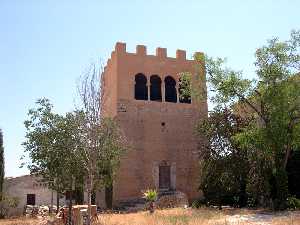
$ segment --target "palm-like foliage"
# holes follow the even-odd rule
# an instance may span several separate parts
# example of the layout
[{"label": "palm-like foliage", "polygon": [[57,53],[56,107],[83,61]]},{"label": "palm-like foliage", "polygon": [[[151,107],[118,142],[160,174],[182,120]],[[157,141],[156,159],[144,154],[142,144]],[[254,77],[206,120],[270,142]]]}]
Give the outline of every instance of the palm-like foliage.
[{"label": "palm-like foliage", "polygon": [[147,201],[152,202],[156,201],[157,197],[157,191],[153,189],[153,190],[151,189],[146,190],[143,194],[143,196]]}]

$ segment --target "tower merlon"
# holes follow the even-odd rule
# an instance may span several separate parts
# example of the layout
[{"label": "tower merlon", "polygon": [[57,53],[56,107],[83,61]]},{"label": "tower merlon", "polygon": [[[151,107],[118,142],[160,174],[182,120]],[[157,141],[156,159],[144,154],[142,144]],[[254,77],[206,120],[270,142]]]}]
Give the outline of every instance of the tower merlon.
[{"label": "tower merlon", "polygon": [[157,48],[156,49],[156,56],[162,59],[167,58],[167,50],[168,49],[159,47]]},{"label": "tower merlon", "polygon": [[137,55],[146,56],[147,54],[147,50],[146,46],[142,45],[137,45],[136,48],[136,53]]},{"label": "tower merlon", "polygon": [[[195,52],[194,54],[194,58],[192,59],[187,59],[186,52],[185,50],[177,49],[176,52],[176,56],[175,58],[171,57],[168,57],[167,52],[167,48],[157,47],[155,56],[159,58],[159,59],[168,60],[166,59],[175,60],[173,59],[180,61],[190,61],[190,62],[195,60],[195,56],[200,55],[200,60],[204,59],[204,53],[202,52]],[[121,42],[117,42],[115,45],[115,49],[111,54],[111,58],[113,62],[116,55],[127,55],[146,56],[153,57],[153,55],[147,55],[147,46],[143,45],[136,45],[136,49],[135,53],[131,53],[126,51],[126,43]]]},{"label": "tower merlon", "polygon": [[184,50],[179,50],[179,48],[176,52],[176,59],[181,60],[186,60],[186,51]]},{"label": "tower merlon", "polygon": [[126,43],[117,42],[115,46],[115,49],[116,53],[126,53]]}]

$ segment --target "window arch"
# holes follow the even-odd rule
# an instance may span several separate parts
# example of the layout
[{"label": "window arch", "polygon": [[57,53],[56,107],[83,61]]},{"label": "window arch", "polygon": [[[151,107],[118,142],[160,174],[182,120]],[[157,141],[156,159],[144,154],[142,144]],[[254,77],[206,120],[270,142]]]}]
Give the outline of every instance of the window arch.
[{"label": "window arch", "polygon": [[150,100],[155,101],[162,101],[161,88],[161,80],[159,76],[157,75],[152,75],[150,78]]},{"label": "window arch", "polygon": [[165,81],[165,101],[168,102],[177,102],[177,95],[176,86],[176,82],[171,76],[167,76],[164,81]]},{"label": "window arch", "polygon": [[148,100],[148,94],[147,83],[147,79],[145,75],[140,73],[136,75],[135,76],[135,99],[138,100]]},{"label": "window arch", "polygon": [[184,76],[179,79],[179,102],[182,103],[186,103],[190,104],[191,102],[191,81],[189,76]]}]

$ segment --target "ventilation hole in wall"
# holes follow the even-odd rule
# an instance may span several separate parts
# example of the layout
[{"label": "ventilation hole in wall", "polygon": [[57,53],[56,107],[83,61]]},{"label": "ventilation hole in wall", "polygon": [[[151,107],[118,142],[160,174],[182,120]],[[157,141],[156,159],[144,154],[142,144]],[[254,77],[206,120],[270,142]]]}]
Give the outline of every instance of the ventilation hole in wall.
[{"label": "ventilation hole in wall", "polygon": [[161,125],[162,126],[164,127],[165,126],[165,122],[162,122]]}]

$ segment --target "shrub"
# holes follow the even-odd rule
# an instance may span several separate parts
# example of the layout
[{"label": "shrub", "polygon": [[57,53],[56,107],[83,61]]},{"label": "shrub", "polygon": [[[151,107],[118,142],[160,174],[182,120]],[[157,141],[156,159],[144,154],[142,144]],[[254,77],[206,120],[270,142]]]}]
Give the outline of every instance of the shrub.
[{"label": "shrub", "polygon": [[200,208],[201,206],[205,206],[206,205],[206,201],[203,197],[202,199],[198,199],[193,201],[191,207],[194,208]]},{"label": "shrub", "polygon": [[295,198],[297,197],[291,196],[293,197],[288,197],[287,200],[288,209],[293,209],[291,210],[300,209],[300,199]]},{"label": "shrub", "polygon": [[156,190],[149,189],[147,190],[143,193],[143,197],[149,202],[153,202],[156,201],[158,195]]},{"label": "shrub", "polygon": [[9,209],[12,208],[16,208],[19,204],[19,198],[17,197],[6,196],[2,196],[2,201],[0,201],[0,218],[2,218],[6,217]]},{"label": "shrub", "polygon": [[149,210],[151,214],[154,213],[154,209],[155,209],[154,203],[157,199],[158,195],[156,190],[149,189],[147,190],[143,193],[143,197],[150,203],[149,206]]},{"label": "shrub", "polygon": [[247,206],[250,208],[252,208],[256,206],[255,199],[252,197],[248,197],[247,202]]},{"label": "shrub", "polygon": [[273,173],[275,184],[273,188],[274,189],[273,192],[272,197],[274,200],[274,209],[277,210],[283,210],[287,208],[288,187],[288,179],[286,171],[282,168],[281,168],[277,170],[276,169]]}]

